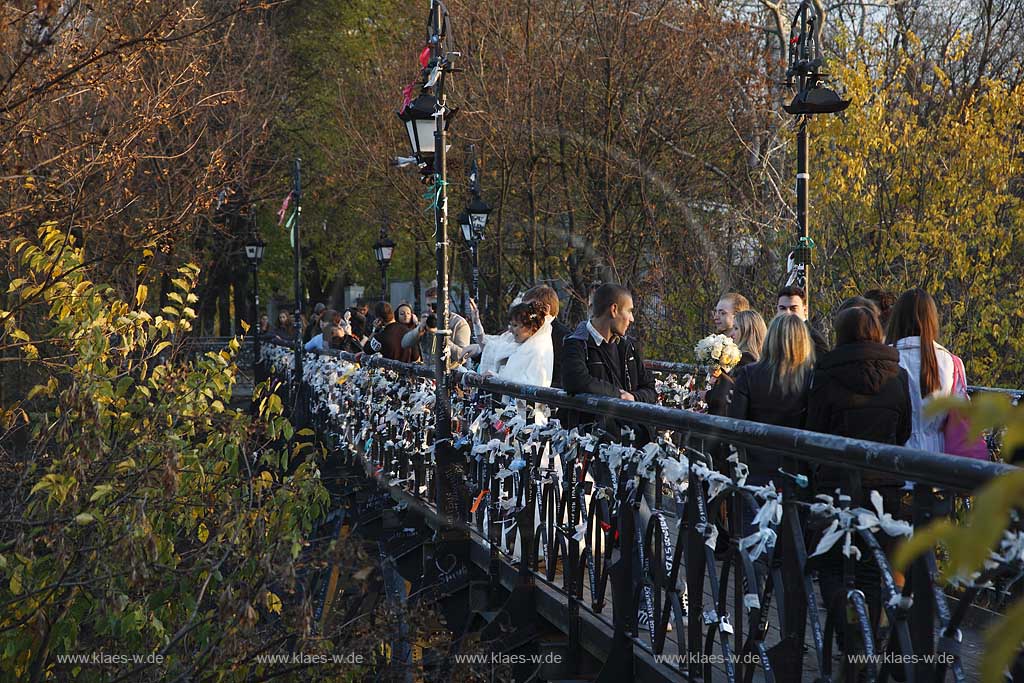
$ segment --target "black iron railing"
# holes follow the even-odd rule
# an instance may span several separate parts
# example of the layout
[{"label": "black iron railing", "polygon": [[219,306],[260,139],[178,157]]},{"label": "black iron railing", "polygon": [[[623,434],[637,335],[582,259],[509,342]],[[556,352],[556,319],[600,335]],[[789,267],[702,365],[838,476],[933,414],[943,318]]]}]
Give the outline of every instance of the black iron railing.
[{"label": "black iron railing", "polygon": [[[917,559],[901,584],[885,555],[897,537],[949,511],[949,501],[1010,470],[1009,466],[596,396],[571,396],[559,391],[457,372],[459,390],[453,400],[453,441],[432,442],[433,370],[374,357],[355,357],[331,351],[304,364],[304,388],[313,425],[344,460],[359,464],[397,499],[431,517],[441,529],[434,553],[447,559],[424,564],[423,591],[458,590],[467,537],[486,547],[495,596],[502,565],[516,564],[520,578],[509,601],[491,607],[503,615],[504,629],[484,630],[498,648],[528,629],[537,581],[558,590],[565,600],[569,660],[594,647],[580,629],[605,625],[611,642],[598,654],[605,663],[599,680],[631,680],[644,666],[701,679],[832,680],[840,666],[850,681],[860,670],[869,681],[897,670],[911,681],[969,680],[978,674],[959,648],[967,607],[987,580],[1021,572],[1018,561],[1006,560],[968,586],[954,609],[938,584],[934,552]],[[534,423],[539,405],[656,427],[659,436],[650,444],[617,443],[599,429],[567,432],[553,421]],[[750,476],[744,457],[750,449],[779,459],[770,483]],[[840,491],[817,490],[814,472],[823,465],[839,469],[845,484]],[[290,350],[265,348],[267,361],[281,379],[290,379]],[[817,584],[829,571],[841,576],[831,605],[820,605]],[[884,475],[893,483],[884,496],[872,496],[859,484],[865,475]],[[856,575],[868,564],[881,595],[874,595]],[[905,658],[871,659],[887,650],[900,655],[938,655],[930,660]]]},{"label": "black iron railing", "polygon": [[[643,363],[648,369],[658,373],[678,375],[701,375],[706,371],[706,367],[695,364],[654,360],[648,360]],[[991,387],[970,384],[967,388],[970,394],[992,393],[1008,396],[1016,405],[1024,396],[1024,389],[1018,389]]]}]

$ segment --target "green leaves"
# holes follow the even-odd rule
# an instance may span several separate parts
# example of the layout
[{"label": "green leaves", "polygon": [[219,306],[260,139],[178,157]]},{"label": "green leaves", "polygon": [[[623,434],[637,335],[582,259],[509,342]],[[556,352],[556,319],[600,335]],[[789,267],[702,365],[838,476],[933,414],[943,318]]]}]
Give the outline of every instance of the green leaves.
[{"label": "green leaves", "polygon": [[95,502],[100,500],[110,494],[114,490],[111,484],[101,484],[96,486],[94,492],[89,498],[89,502]]},{"label": "green leaves", "polygon": [[[42,232],[39,247],[27,240],[11,240],[26,268],[15,290],[20,293],[53,271],[64,276],[53,288],[30,293],[52,305],[37,308],[36,329],[59,330],[48,343],[48,375],[34,382],[32,412],[0,405],[0,415],[24,415],[34,433],[35,464],[22,491],[26,540],[16,542],[0,559],[0,680],[21,679],[38,651],[37,633],[18,624],[46,623],[54,635],[42,669],[47,678],[59,677],[52,667],[58,654],[86,652],[158,652],[169,643],[169,634],[189,633],[170,653],[210,648],[218,662],[215,673],[239,681],[248,677],[245,653],[222,644],[225,630],[241,629],[231,595],[254,600],[268,582],[283,586],[296,572],[297,552],[322,509],[327,495],[310,469],[299,466],[291,476],[278,478],[275,471],[254,471],[244,464],[253,452],[275,465],[288,456],[287,448],[277,449],[263,436],[268,428],[276,435],[293,432],[279,395],[265,397],[262,416],[255,418],[228,406],[240,344],[234,339],[225,351],[194,360],[178,359],[168,336],[191,319],[199,270],[190,264],[180,268],[166,313],[179,322],[139,311],[149,298],[144,284],[122,301],[111,288],[86,280],[80,251],[52,226]],[[263,606],[291,622],[291,604],[280,590],[264,593]],[[5,325],[6,340],[31,341],[29,332]],[[233,642],[254,645],[262,635],[248,632]],[[151,678],[162,679],[169,671],[153,668]],[[235,671],[233,656],[244,662]],[[95,674],[86,666],[80,677]],[[53,588],[32,594],[40,585]]]},{"label": "green leaves", "polygon": [[[963,525],[955,525],[948,519],[937,520],[925,528],[915,530],[914,536],[899,546],[893,558],[893,566],[904,571],[915,558],[941,544],[947,549],[949,560],[943,571],[944,579],[956,576],[966,578],[979,571],[997,548],[1010,521],[1011,511],[1024,508],[1024,469],[1005,474],[992,481],[975,495],[971,512]],[[1006,426],[1003,446],[1005,454],[1024,443],[1024,413],[1020,406],[1012,406],[1005,396],[979,396],[972,402],[957,399],[943,399],[933,402],[929,410],[932,414],[950,409],[959,410],[967,416],[975,433]],[[1002,673],[1019,650],[1024,634],[1024,601],[1019,600],[986,633],[986,655],[983,662],[982,681],[994,683],[1002,680]]]},{"label": "green leaves", "polygon": [[55,502],[59,505],[64,503],[71,491],[77,483],[77,479],[73,476],[56,473],[51,472],[43,476],[32,488],[29,493],[30,496],[38,492],[43,492],[48,494],[47,499],[47,503]]}]

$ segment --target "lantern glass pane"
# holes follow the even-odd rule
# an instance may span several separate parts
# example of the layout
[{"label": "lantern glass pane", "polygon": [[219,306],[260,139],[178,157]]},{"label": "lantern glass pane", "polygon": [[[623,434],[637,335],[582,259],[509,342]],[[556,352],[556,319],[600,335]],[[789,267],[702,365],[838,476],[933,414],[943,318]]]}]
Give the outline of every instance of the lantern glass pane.
[{"label": "lantern glass pane", "polygon": [[435,145],[434,134],[436,127],[434,118],[428,119],[420,119],[415,121],[419,142],[419,146],[417,150],[420,155],[433,155],[435,151]]},{"label": "lantern glass pane", "polygon": [[410,145],[414,156],[418,154],[419,152],[415,135],[415,122],[410,120],[405,122]]}]

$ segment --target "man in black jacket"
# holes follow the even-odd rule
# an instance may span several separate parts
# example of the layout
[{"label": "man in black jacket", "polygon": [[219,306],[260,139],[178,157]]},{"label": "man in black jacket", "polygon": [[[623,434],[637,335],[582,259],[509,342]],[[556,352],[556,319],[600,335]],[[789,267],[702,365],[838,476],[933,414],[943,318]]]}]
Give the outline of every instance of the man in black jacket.
[{"label": "man in black jacket", "polygon": [[[628,289],[616,284],[604,284],[593,293],[592,317],[564,339],[561,371],[563,388],[569,394],[594,394],[618,398],[623,400],[653,403],[657,401],[654,377],[645,367],[633,341],[624,335],[633,321],[633,299]],[[650,441],[651,433],[642,425],[625,424],[610,418],[601,419],[604,428],[616,437],[624,425],[634,429],[637,446]],[[596,416],[572,411],[566,417],[566,427],[599,421]]]},{"label": "man in black jacket", "polygon": [[808,316],[805,291],[800,287],[791,285],[781,289],[778,294],[777,314],[790,314],[799,316],[806,324],[810,333],[815,350],[815,358],[819,359],[829,352],[829,343],[822,333],[815,328],[808,320]]}]

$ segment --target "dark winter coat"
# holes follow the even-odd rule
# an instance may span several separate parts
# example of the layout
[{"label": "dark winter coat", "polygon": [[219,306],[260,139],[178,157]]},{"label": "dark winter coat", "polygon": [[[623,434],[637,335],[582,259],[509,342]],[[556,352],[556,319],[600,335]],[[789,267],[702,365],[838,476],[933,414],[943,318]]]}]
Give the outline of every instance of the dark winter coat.
[{"label": "dark winter coat", "polygon": [[816,361],[822,358],[830,352],[829,343],[825,336],[813,325],[808,320],[807,325],[815,351],[815,357]]},{"label": "dark winter coat", "polygon": [[419,360],[420,355],[418,347],[402,348],[402,338],[412,327],[393,320],[372,336],[363,349],[368,353],[380,353],[384,358],[409,363]]},{"label": "dark winter coat", "polygon": [[[860,342],[840,345],[817,362],[809,395],[806,429],[813,431],[889,444],[902,445],[910,438],[912,427],[912,409],[907,372],[899,366],[899,351],[882,343]],[[841,468],[823,467],[814,478],[819,491],[826,492],[840,485],[845,478]],[[864,487],[903,485],[898,481],[865,471],[862,475]]]},{"label": "dark winter coat", "polygon": [[[582,322],[563,342],[561,371],[564,390],[570,394],[593,394],[618,398],[622,390],[632,394],[637,402],[656,403],[657,399],[654,377],[645,367],[632,339],[625,337],[613,342],[596,343],[587,328],[587,322]],[[587,423],[598,423],[607,431],[617,436],[624,425],[634,429],[637,446],[647,442],[652,438],[652,431],[647,427],[576,411],[566,411],[564,427],[570,428]]]},{"label": "dark winter coat", "polygon": [[[807,388],[794,393],[785,394],[777,382],[772,386],[772,370],[766,363],[758,362],[735,370],[733,390],[729,403],[728,413],[730,417],[774,425],[795,428],[803,428],[807,410]],[[781,456],[751,448],[747,452],[747,461],[751,471],[751,483],[763,484],[770,480],[779,481],[777,470],[782,464]]]},{"label": "dark winter coat", "polygon": [[562,388],[561,371],[562,358],[564,339],[574,331],[556,317],[552,322],[552,338],[553,356],[552,387],[557,388]]},{"label": "dark winter coat", "polygon": [[739,369],[756,362],[753,356],[748,352],[743,352],[739,363],[732,369],[731,374],[724,373],[720,375],[714,386],[707,392],[705,399],[708,414],[722,416],[727,416],[729,412],[729,404],[735,383],[734,377]]}]

